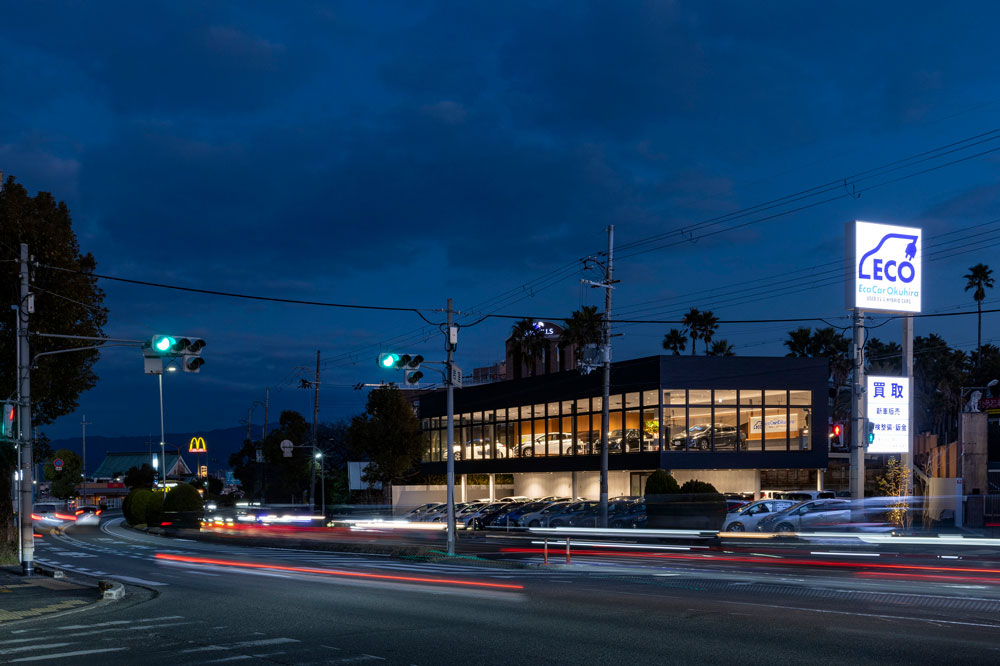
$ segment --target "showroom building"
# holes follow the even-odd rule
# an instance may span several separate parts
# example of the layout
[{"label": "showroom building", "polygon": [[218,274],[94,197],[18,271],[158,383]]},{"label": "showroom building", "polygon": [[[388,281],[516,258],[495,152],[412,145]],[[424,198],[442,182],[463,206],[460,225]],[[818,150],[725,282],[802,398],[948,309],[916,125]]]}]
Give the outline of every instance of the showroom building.
[{"label": "showroom building", "polygon": [[[722,492],[759,493],[763,474],[779,470],[808,471],[804,477],[821,486],[828,458],[828,367],[826,359],[778,357],[700,357],[671,355],[622,361],[612,364],[609,406],[609,495],[641,495],[646,477],[657,468],[667,469],[681,482],[694,478],[712,483]],[[602,372],[583,375],[573,370],[473,386],[455,391],[454,441],[456,482],[463,490],[465,475],[513,475],[514,485],[501,493],[536,497],[558,495],[597,499],[599,492]],[[421,471],[429,476],[446,474],[446,392],[423,394],[416,403],[424,439]]]}]

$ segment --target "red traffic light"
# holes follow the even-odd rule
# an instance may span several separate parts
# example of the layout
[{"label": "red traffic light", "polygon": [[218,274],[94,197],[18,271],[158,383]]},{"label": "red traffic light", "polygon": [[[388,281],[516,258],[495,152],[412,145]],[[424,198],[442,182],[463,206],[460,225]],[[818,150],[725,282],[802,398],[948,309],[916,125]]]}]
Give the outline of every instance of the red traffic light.
[{"label": "red traffic light", "polygon": [[839,437],[841,434],[841,425],[839,424],[834,424],[832,428],[832,431],[833,435]]}]

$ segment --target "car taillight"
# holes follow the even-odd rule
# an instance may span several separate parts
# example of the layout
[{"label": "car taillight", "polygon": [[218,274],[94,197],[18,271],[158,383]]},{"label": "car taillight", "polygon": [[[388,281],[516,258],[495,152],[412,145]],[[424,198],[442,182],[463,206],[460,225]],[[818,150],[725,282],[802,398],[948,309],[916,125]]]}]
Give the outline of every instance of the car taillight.
[{"label": "car taillight", "polygon": [[98,515],[98,517],[101,513],[103,511],[99,509],[96,511],[96,515]]},{"label": "car taillight", "polygon": [[31,512],[30,516],[32,520],[40,520],[44,519],[39,515]]},{"label": "car taillight", "polygon": [[82,510],[77,510],[75,513],[75,515],[79,516],[80,515],[85,512],[81,509]]},{"label": "car taillight", "polygon": [[62,520],[66,520],[75,521],[76,519],[75,515],[64,514],[60,514],[59,512],[55,513],[55,517]]}]

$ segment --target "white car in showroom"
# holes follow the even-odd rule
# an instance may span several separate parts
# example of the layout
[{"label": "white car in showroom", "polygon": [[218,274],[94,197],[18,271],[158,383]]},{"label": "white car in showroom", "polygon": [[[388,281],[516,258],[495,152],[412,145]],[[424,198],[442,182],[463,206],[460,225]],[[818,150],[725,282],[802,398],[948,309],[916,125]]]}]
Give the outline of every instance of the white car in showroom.
[{"label": "white car in showroom", "polygon": [[523,436],[518,453],[522,457],[529,457],[551,455],[569,455],[580,452],[582,447],[570,433],[550,433],[535,436],[533,441],[530,436]]}]

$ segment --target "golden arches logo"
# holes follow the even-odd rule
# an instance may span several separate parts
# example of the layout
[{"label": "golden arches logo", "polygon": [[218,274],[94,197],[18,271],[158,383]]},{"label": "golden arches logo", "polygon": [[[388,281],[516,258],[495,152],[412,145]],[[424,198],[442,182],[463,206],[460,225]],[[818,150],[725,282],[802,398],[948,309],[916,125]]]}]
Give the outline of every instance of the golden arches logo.
[{"label": "golden arches logo", "polygon": [[207,452],[206,444],[203,437],[192,437],[189,443],[189,453],[203,453]]}]

